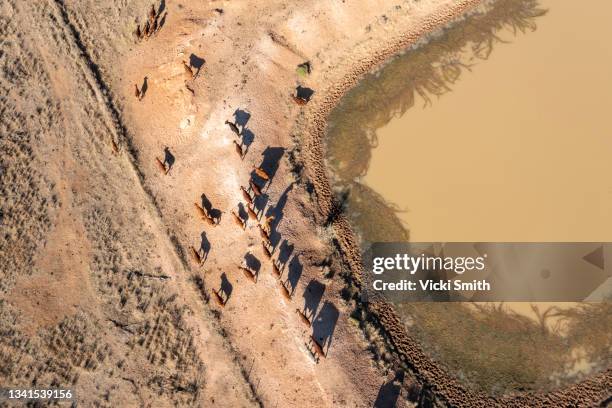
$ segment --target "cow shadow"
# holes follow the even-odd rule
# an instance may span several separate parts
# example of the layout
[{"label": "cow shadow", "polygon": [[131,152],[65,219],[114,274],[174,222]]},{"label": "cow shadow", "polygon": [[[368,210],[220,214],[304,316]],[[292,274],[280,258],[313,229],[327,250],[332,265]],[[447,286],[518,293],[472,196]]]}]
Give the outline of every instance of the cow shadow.
[{"label": "cow shadow", "polygon": [[380,388],[373,406],[376,408],[392,408],[396,407],[397,402],[401,393],[402,386],[404,379],[404,373],[401,371],[396,374],[394,378],[382,384]]},{"label": "cow shadow", "polygon": [[284,240],[280,246],[278,255],[277,260],[280,266],[281,271],[283,270],[288,261],[292,254],[294,249],[294,245],[290,244],[287,240]]},{"label": "cow shadow", "polygon": [[261,219],[260,215],[266,207],[267,203],[268,203],[269,197],[266,193],[262,193],[261,195],[255,197],[253,201],[254,203],[254,207],[258,215]]},{"label": "cow shadow", "polygon": [[212,209],[213,209],[212,204],[208,198],[207,197],[205,193],[202,193],[201,196],[201,202],[202,208],[204,208],[209,214]]},{"label": "cow shadow", "polygon": [[309,101],[312,97],[315,91],[310,88],[304,87],[300,85],[296,87],[296,96],[300,99],[304,99],[302,100]]},{"label": "cow shadow", "polygon": [[195,68],[196,68],[196,72],[194,76],[197,76],[200,72],[201,69],[205,63],[205,60],[192,53],[189,58],[189,65]]},{"label": "cow shadow", "polygon": [[279,167],[280,161],[285,152],[285,148],[281,147],[267,147],[262,153],[263,158],[260,167],[262,169],[268,174],[270,183],[272,181]]},{"label": "cow shadow", "polygon": [[225,272],[221,274],[221,281],[220,290],[226,297],[225,301],[226,303],[229,299],[233,291],[233,286],[229,281]]},{"label": "cow shadow", "polygon": [[222,213],[221,210],[217,209],[212,206],[212,204],[205,194],[203,193],[201,196],[201,200],[202,208],[204,208],[209,215],[214,219],[217,224],[220,222]]},{"label": "cow shadow", "polygon": [[140,98],[143,99],[148,90],[148,78],[149,77],[145,76],[143,82],[143,83],[140,89]]},{"label": "cow shadow", "polygon": [[207,258],[209,254],[211,247],[210,241],[208,239],[206,235],[206,231],[201,233],[201,238],[200,249],[202,252],[203,260],[204,262]]},{"label": "cow shadow", "polygon": [[162,13],[165,9],[166,7],[165,0],[161,0],[157,12],[158,15]]},{"label": "cow shadow", "polygon": [[312,320],[315,316],[326,287],[324,284],[314,279],[312,279],[308,284],[303,294],[304,300],[304,305],[303,312],[306,317]]},{"label": "cow shadow", "polygon": [[158,31],[159,30],[165,25],[166,18],[168,14],[166,11],[160,20],[158,27]]},{"label": "cow shadow", "polygon": [[303,271],[303,266],[300,261],[298,256],[294,256],[288,265],[288,281],[291,286],[291,296],[294,293],[298,283]]},{"label": "cow shadow", "polygon": [[249,253],[248,253],[244,255],[245,266],[255,272],[255,275],[259,276],[259,272],[261,268],[261,263],[253,254]]},{"label": "cow shadow", "polygon": [[244,221],[248,221],[249,215],[248,217],[248,213],[243,203],[239,201],[238,206],[238,216]]},{"label": "cow shadow", "polygon": [[164,150],[164,163],[168,165],[168,171],[172,168],[175,162],[175,157],[170,151],[168,147],[165,147]]},{"label": "cow shadow", "polygon": [[276,246],[281,239],[280,234],[276,231],[276,227],[283,217],[283,211],[288,199],[288,194],[293,188],[293,182],[285,190],[281,195],[275,206],[271,206],[267,209],[265,217],[274,216],[274,220],[271,224],[271,234],[270,238],[273,245]]},{"label": "cow shadow", "polygon": [[246,126],[251,116],[252,115],[248,112],[239,108],[237,109],[236,109],[233,115],[234,116],[236,125],[237,125],[243,128]]},{"label": "cow shadow", "polygon": [[246,154],[254,140],[255,136],[253,132],[250,129],[243,127],[241,132],[240,134],[242,142],[241,142],[244,147],[245,147],[244,152],[244,154]]},{"label": "cow shadow", "polygon": [[328,301],[326,301],[314,320],[312,325],[313,329],[313,336],[325,351],[326,355],[331,347],[333,335],[339,316],[339,312],[335,305]]}]

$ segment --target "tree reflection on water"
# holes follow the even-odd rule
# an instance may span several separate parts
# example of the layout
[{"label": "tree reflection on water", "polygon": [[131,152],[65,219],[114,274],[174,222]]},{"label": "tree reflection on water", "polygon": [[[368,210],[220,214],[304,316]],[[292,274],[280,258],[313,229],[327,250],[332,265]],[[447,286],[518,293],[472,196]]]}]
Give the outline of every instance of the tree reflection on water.
[{"label": "tree reflection on water", "polygon": [[350,191],[348,207],[354,222],[364,239],[369,242],[409,240],[409,233],[397,216],[398,208],[371,189],[356,180],[366,173],[371,159],[371,149],[377,145],[376,131],[390,122],[392,118],[402,115],[415,104],[418,95],[425,105],[431,105],[433,100],[452,90],[452,85],[478,60],[486,60],[492,52],[495,45],[508,41],[498,35],[502,31],[516,33],[536,30],[536,19],[546,14],[547,10],[540,8],[537,0],[499,0],[482,8],[475,14],[453,25],[439,34],[430,36],[427,45],[414,48],[395,58],[378,71],[368,75],[346,95],[330,116],[326,145],[328,162],[333,174],[333,182],[337,191]]},{"label": "tree reflection on water", "polygon": [[[334,187],[338,195],[347,198],[347,212],[364,245],[370,242],[409,241],[409,232],[397,216],[399,209],[358,179],[368,171],[372,150],[377,144],[376,132],[395,117],[403,115],[419,101],[427,105],[453,89],[453,85],[474,65],[489,58],[495,46],[510,41],[509,36],[536,30],[538,18],[548,13],[536,0],[498,0],[485,6],[473,15],[430,37],[425,45],[411,49],[396,57],[376,72],[368,75],[346,95],[330,116],[326,144],[326,156]],[[434,359],[439,361],[468,385],[495,394],[502,394],[514,391],[545,390],[580,379],[588,370],[597,371],[608,367],[612,358],[612,321],[612,303],[584,304],[568,309],[553,308],[542,314],[542,319],[553,318],[562,323],[563,330],[547,327],[544,322],[524,317],[498,305],[492,305],[474,308],[455,303],[408,304],[399,306],[398,310],[407,323],[408,331]]]}]

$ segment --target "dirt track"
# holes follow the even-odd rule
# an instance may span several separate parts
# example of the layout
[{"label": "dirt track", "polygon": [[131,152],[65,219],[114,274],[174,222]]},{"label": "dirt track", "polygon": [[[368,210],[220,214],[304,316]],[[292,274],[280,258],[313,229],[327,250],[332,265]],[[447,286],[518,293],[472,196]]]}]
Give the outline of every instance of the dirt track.
[{"label": "dirt track", "polygon": [[[189,289],[182,288],[176,277],[184,268],[149,196],[144,192],[138,172],[128,155],[113,156],[111,139],[120,143],[125,136],[117,111],[76,39],[61,3],[33,4],[15,2],[3,4],[2,93],[2,222],[8,229],[0,242],[2,263],[1,376],[3,385],[73,385],[84,405],[137,406],[155,402],[156,406],[188,405],[222,395],[228,405],[244,406],[256,403],[211,314]],[[197,344],[206,344],[206,353]]]},{"label": "dirt track", "polygon": [[[465,1],[450,8],[451,1],[318,3],[268,1],[264,4],[236,2],[184,5],[177,2],[163,3],[164,24],[154,36],[141,42],[134,39],[135,20],[143,24],[150,4],[143,1],[113,7],[93,1],[57,1],[33,4],[11,1],[1,5],[2,31],[1,77],[0,204],[3,234],[0,240],[0,331],[0,377],[3,383],[21,385],[73,384],[83,405],[118,406],[251,406],[367,406],[398,398],[392,374],[375,361],[376,352],[350,315],[354,308],[339,297],[345,285],[332,245],[333,238],[350,236],[322,226],[332,197],[317,183],[318,212],[308,180],[324,180],[318,143],[328,109],[363,72],[477,1]],[[238,186],[246,187],[254,166],[261,166],[273,177],[257,203],[264,216],[274,215],[272,243],[294,296],[284,299],[261,247],[261,237],[252,219],[244,232],[233,223],[230,211],[246,204]],[[239,159],[232,145],[233,135],[223,121],[236,119],[236,109],[250,142],[244,159]],[[211,226],[198,219],[193,203],[206,206],[202,193],[220,215],[220,225]],[[236,268],[249,252],[261,264],[255,284]],[[306,110],[293,103],[290,96],[298,83],[315,90]],[[232,291],[224,308],[208,302],[211,291],[229,283]],[[175,161],[167,175],[161,174],[154,163],[167,146]],[[327,356],[316,362],[308,348],[310,334],[321,340]],[[206,262],[199,266],[189,258],[190,245],[207,252]],[[296,75],[296,64],[311,60],[314,72],[305,79]],[[303,325],[294,309],[306,310],[314,316],[312,329]],[[182,61],[202,66],[194,79],[186,78]],[[140,101],[134,97],[134,83],[140,86],[146,76],[148,88]],[[415,364],[420,380],[434,381]],[[304,174],[297,165],[304,156],[309,167]],[[415,379],[409,373],[403,382],[407,390]],[[453,402],[454,389],[440,395]],[[400,332],[391,339],[397,344],[406,337]],[[351,248],[348,241],[340,243],[344,252]],[[431,398],[419,392],[412,399]],[[393,319],[385,310],[380,317]],[[112,140],[120,150],[114,154]]]}]

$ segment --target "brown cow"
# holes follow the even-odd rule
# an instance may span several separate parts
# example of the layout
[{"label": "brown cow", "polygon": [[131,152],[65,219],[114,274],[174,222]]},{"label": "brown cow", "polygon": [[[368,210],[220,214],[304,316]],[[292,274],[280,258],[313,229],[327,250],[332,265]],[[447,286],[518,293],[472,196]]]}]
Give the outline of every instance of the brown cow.
[{"label": "brown cow", "polygon": [[269,175],[260,167],[253,166],[253,169],[258,176],[263,179],[267,181],[270,179]]},{"label": "brown cow", "polygon": [[247,203],[252,205],[253,203],[252,197],[250,195],[246,189],[242,186],[240,186],[240,187],[243,197]]},{"label": "brown cow", "polygon": [[274,222],[275,217],[273,216],[269,216],[265,218],[263,225],[264,230],[268,233],[268,235],[270,234],[271,230],[271,224],[273,220]]},{"label": "brown cow", "polygon": [[157,14],[155,8],[155,7],[152,3],[149,13],[149,21],[153,21],[156,18]]},{"label": "brown cow", "polygon": [[311,323],[307,316],[301,311],[300,310],[296,308],[296,312],[298,315],[300,319],[306,326],[310,328],[311,327]]},{"label": "brown cow", "polygon": [[119,147],[115,140],[111,138],[111,145],[113,152],[115,155],[119,153]]},{"label": "brown cow", "polygon": [[201,218],[209,224],[214,226],[216,225],[215,221],[205,209],[196,203],[194,203],[194,205],[197,211]]},{"label": "brown cow", "polygon": [[294,102],[298,105],[302,106],[307,104],[308,102],[308,100],[294,95],[292,95],[292,98]]},{"label": "brown cow", "polygon": [[203,262],[203,258],[197,250],[192,246],[190,246],[190,252],[193,260],[199,265],[201,265]]},{"label": "brown cow", "polygon": [[227,120],[224,123],[228,125],[233,133],[238,136],[240,135],[240,131],[237,125],[234,123]]},{"label": "brown cow", "polygon": [[290,301],[291,299],[291,294],[283,281],[279,279],[279,283],[281,291],[281,293],[285,299]]},{"label": "brown cow", "polygon": [[216,226],[217,223],[215,221],[210,215],[207,215],[204,219],[208,224],[212,226]]},{"label": "brown cow", "polygon": [[326,357],[322,346],[315,338],[312,334],[310,337],[310,338],[313,348],[314,354],[320,357]]},{"label": "brown cow", "polygon": [[281,275],[281,272],[274,261],[273,259],[272,264],[272,272],[275,277],[280,279]]},{"label": "brown cow", "polygon": [[[265,244],[266,249],[268,252],[268,253],[270,252],[268,248],[273,248],[272,243],[269,237],[269,236],[267,237],[262,237],[262,244]],[[271,258],[271,253],[270,256],[269,258]],[[266,254],[267,256],[267,253]]]},{"label": "brown cow", "polygon": [[152,23],[151,26],[150,35],[152,35],[157,31],[158,27],[158,20],[159,19],[155,18]]},{"label": "brown cow", "polygon": [[235,150],[239,155],[242,160],[244,157],[243,151],[241,146],[234,140],[233,139],[233,143],[235,147]]},{"label": "brown cow", "polygon": [[243,230],[246,229],[246,221],[242,220],[242,218],[237,215],[233,209],[231,212],[231,213],[234,220],[236,224],[242,228]]},{"label": "brown cow", "polygon": [[249,216],[252,220],[257,221],[258,219],[258,217],[256,213],[253,209],[251,205],[247,205],[247,211]]},{"label": "brown cow", "polygon": [[250,280],[254,283],[256,283],[256,276],[255,272],[248,268],[243,266],[239,266],[239,269],[242,270],[244,275]]},{"label": "brown cow", "polygon": [[212,290],[213,296],[218,304],[219,306],[224,307],[226,303],[225,299],[224,301],[223,299],[219,292],[213,288]]},{"label": "brown cow", "polygon": [[261,238],[265,241],[268,242],[270,241],[270,237],[266,230],[260,225],[258,225],[258,227],[260,234]]},{"label": "brown cow", "polygon": [[156,163],[159,169],[165,174],[166,174],[169,172],[170,168],[166,166],[164,162],[157,157],[155,157]]},{"label": "brown cow", "polygon": [[196,203],[194,203],[194,206],[200,217],[205,218],[208,216],[208,215],[203,207],[202,207]]},{"label": "brown cow", "polygon": [[270,251],[267,246],[267,243],[264,241],[262,241],[262,247],[264,254],[267,258],[271,260],[272,258],[271,252]]},{"label": "brown cow", "polygon": [[182,62],[184,70],[184,74],[185,74],[187,80],[191,80],[194,76],[194,73],[190,65],[189,65],[183,60]]},{"label": "brown cow", "polygon": [[135,90],[135,97],[139,100],[141,100],[141,91],[137,84],[134,84]]},{"label": "brown cow", "polygon": [[249,180],[249,184],[252,191],[254,192],[255,196],[259,196],[262,195],[262,191],[261,191],[260,187],[251,180]]}]

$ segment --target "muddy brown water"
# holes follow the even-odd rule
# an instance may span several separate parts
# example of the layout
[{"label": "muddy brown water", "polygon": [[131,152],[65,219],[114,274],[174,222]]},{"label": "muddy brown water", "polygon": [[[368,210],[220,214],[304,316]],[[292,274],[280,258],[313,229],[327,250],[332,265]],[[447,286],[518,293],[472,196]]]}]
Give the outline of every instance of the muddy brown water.
[{"label": "muddy brown water", "polygon": [[[379,145],[373,151],[369,166],[361,181],[404,210],[399,216],[409,229],[413,241],[612,241],[612,122],[609,117],[612,98],[612,48],[603,38],[612,38],[612,3],[604,0],[590,2],[587,8],[579,2],[550,0],[540,3],[550,11],[538,23],[537,31],[514,37],[508,29],[499,31],[500,38],[511,41],[496,48],[486,62],[477,62],[452,86],[452,90],[423,109],[419,105],[376,130]],[[470,64],[470,52],[463,52],[458,57]]]},{"label": "muddy brown water", "polygon": [[[612,122],[608,119],[612,98],[612,47],[603,39],[612,37],[612,3],[602,0],[583,3],[566,1],[499,0],[482,7],[477,13],[428,38],[427,43],[396,57],[349,92],[329,118],[326,157],[338,200],[345,201],[347,212],[363,242],[390,241],[612,241]],[[515,304],[500,305],[410,304],[397,307],[409,331],[432,356],[469,385],[496,394],[525,390],[550,390],[610,366],[612,337],[612,309],[609,304]]]}]

